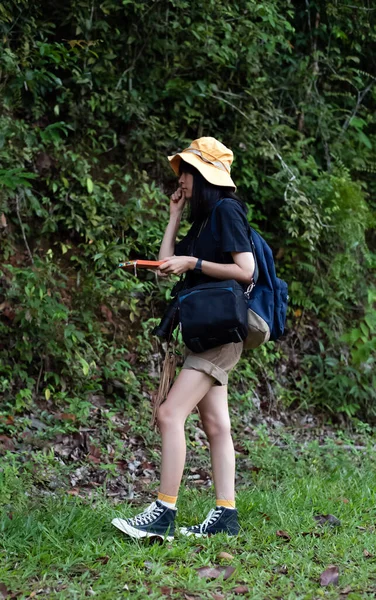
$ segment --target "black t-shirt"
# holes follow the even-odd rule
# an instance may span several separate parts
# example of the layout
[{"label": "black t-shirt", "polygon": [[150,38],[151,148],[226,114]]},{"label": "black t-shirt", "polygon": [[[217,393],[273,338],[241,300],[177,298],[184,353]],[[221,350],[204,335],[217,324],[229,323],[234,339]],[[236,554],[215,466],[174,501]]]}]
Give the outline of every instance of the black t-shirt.
[{"label": "black t-shirt", "polygon": [[[223,264],[229,264],[234,263],[231,252],[252,252],[249,236],[249,226],[245,212],[240,203],[233,199],[225,198],[216,209],[214,217],[216,221],[216,233],[218,241],[214,238],[211,225],[212,215],[200,222],[194,222],[188,233],[175,247],[175,256],[193,256],[208,261]],[[189,288],[204,283],[218,280],[202,273],[197,273],[193,271],[187,271],[185,286]]]}]

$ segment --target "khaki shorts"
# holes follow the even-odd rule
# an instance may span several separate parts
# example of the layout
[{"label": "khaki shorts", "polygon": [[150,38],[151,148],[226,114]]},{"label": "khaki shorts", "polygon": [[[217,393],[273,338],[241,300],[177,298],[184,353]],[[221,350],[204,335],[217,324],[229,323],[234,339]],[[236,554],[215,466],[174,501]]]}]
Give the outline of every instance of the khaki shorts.
[{"label": "khaki shorts", "polygon": [[187,369],[194,369],[206,373],[214,378],[217,385],[227,385],[228,381],[228,373],[232,370],[239,360],[243,349],[243,341],[236,343],[231,343],[219,346],[201,353],[195,353],[186,348],[185,351],[185,361],[182,368]]}]

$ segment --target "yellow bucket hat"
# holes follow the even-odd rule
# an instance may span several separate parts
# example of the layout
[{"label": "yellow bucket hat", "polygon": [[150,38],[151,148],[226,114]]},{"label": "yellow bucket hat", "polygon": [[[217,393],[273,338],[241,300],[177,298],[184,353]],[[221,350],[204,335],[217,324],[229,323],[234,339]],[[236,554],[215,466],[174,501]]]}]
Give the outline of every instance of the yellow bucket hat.
[{"label": "yellow bucket hat", "polygon": [[179,175],[179,168],[181,159],[195,167],[209,183],[220,186],[237,188],[236,187],[230,175],[231,170],[230,167],[233,161],[233,152],[219,141],[212,137],[202,137],[193,141],[189,147],[178,153],[168,157],[170,164],[176,175]]}]

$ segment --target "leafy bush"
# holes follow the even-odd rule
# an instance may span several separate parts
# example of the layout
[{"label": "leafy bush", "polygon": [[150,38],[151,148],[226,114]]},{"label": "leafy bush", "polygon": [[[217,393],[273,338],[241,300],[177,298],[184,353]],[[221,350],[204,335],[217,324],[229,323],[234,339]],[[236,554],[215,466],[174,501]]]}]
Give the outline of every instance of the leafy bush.
[{"label": "leafy bush", "polygon": [[[369,297],[374,256],[374,212],[375,78],[370,72],[375,16],[362,1],[356,11],[351,1],[310,3],[244,0],[228,4],[180,0],[105,2],[99,4],[73,0],[58,7],[38,0],[32,5],[24,1],[2,4],[0,69],[2,74],[0,128],[0,233],[2,260],[0,300],[1,388],[7,402],[22,411],[42,394],[51,398],[84,397],[97,390],[110,390],[116,380],[124,396],[138,397],[155,385],[142,371],[158,349],[150,334],[169,292],[165,282],[157,284],[151,273],[136,278],[117,269],[118,260],[140,256],[156,257],[168,216],[168,196],[176,182],[164,156],[201,135],[215,135],[235,150],[234,175],[240,193],[248,203],[250,221],[265,235],[276,254],[278,273],[289,282],[291,302],[286,342],[281,346],[270,345],[265,356],[244,357],[253,365],[244,369],[244,378],[264,391],[266,379],[283,400],[319,405],[350,415],[372,413],[371,373],[374,358],[372,302]],[[283,375],[272,370],[278,361],[286,366]],[[301,379],[295,375],[298,363]]]}]

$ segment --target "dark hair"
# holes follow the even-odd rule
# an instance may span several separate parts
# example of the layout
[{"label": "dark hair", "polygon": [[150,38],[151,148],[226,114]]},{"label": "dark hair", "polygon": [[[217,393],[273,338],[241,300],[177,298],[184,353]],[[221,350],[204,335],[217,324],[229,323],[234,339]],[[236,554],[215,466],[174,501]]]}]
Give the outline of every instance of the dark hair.
[{"label": "dark hair", "polygon": [[193,175],[193,183],[192,196],[189,202],[189,210],[188,219],[191,223],[202,220],[210,213],[217,201],[223,198],[232,198],[238,202],[246,213],[246,205],[234,192],[232,187],[217,186],[208,182],[197,169],[182,159],[179,166],[179,174],[185,173],[189,173]]}]

